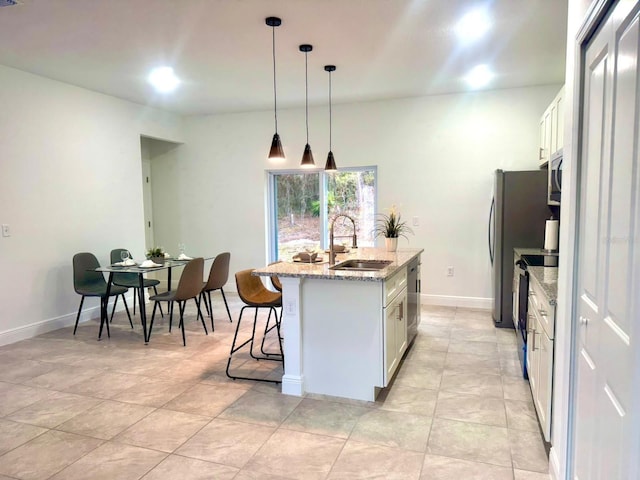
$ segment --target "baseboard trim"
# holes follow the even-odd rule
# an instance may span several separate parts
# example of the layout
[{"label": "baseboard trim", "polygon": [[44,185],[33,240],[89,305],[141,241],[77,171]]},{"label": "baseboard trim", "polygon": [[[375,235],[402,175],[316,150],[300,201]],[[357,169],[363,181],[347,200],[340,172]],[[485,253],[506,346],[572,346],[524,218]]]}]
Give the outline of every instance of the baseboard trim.
[{"label": "baseboard trim", "polygon": [[560,467],[556,449],[552,446],[550,450],[549,457],[549,474],[553,480],[561,480],[560,473]]},{"label": "baseboard trim", "polygon": [[[0,332],[0,346],[11,344],[62,328],[73,326],[75,323],[77,311],[63,315],[43,320]],[[90,307],[84,307],[80,316],[79,323],[83,323],[90,320],[100,318],[100,305]],[[116,312],[124,311],[124,304],[119,300]],[[126,295],[128,304],[132,305],[133,294]],[[108,308],[110,313],[113,303],[113,299],[109,304]]]},{"label": "baseboard trim", "polygon": [[433,305],[454,307],[473,308],[477,309],[490,310],[492,306],[493,298],[473,297],[451,296],[426,294],[422,293],[421,296],[421,304],[429,305]]}]

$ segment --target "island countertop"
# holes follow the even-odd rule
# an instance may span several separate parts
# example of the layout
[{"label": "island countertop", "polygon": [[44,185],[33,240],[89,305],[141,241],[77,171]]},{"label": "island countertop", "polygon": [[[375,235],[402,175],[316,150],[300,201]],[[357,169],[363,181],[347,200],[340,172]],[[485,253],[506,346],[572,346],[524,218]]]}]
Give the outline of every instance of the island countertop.
[{"label": "island countertop", "polygon": [[282,277],[291,277],[336,280],[349,280],[379,282],[383,281],[393,275],[397,270],[406,265],[414,258],[422,253],[425,249],[399,249],[395,252],[388,252],[383,248],[365,247],[351,250],[347,253],[337,253],[336,264],[351,259],[382,260],[392,261],[389,265],[379,270],[373,271],[330,270],[328,262],[328,253],[323,253],[323,262],[314,263],[296,262],[280,262],[255,270],[252,274],[260,276],[267,276],[276,275]]}]

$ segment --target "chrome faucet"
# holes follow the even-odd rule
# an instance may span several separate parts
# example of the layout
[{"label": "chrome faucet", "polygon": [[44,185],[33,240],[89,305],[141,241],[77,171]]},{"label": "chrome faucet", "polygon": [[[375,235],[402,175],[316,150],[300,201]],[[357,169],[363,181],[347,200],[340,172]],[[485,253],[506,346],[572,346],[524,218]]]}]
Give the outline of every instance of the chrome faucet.
[{"label": "chrome faucet", "polygon": [[[330,228],[330,235],[329,258],[329,265],[335,265],[336,253],[334,247],[334,230],[334,226],[338,218],[343,217],[348,218],[353,224],[352,248],[357,248],[356,222],[353,218],[345,214],[339,214],[333,218]],[[343,238],[349,236],[338,236],[337,238]]]}]

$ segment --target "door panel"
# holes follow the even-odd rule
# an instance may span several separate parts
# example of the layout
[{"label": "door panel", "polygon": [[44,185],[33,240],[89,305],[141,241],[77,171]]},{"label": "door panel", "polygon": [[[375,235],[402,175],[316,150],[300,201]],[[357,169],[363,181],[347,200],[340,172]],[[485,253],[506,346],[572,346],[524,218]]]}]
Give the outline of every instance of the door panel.
[{"label": "door panel", "polygon": [[579,479],[613,479],[626,480],[637,476],[637,463],[631,454],[632,448],[640,443],[640,426],[637,418],[639,381],[637,336],[640,313],[637,299],[638,293],[638,193],[639,87],[637,74],[640,36],[639,1],[624,0],[616,3],[587,48],[585,59],[582,152],[581,163],[577,282],[578,310],[576,380],[574,446],[574,474]]}]

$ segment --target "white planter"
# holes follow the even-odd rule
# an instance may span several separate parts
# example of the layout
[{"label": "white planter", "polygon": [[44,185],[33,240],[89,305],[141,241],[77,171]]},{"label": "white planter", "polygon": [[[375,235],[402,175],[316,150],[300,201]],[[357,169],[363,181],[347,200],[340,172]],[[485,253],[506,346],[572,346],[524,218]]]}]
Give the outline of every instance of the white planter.
[{"label": "white planter", "polygon": [[395,252],[397,249],[398,237],[392,238],[385,237],[385,246],[387,251],[390,252]]}]

